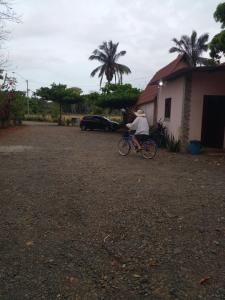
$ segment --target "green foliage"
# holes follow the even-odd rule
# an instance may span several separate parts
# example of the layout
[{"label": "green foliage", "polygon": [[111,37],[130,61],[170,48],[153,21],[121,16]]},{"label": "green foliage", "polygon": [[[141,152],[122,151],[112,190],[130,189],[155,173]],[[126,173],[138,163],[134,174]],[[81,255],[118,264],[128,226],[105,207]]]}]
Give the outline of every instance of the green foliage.
[{"label": "green foliage", "polygon": [[27,100],[24,92],[16,91],[13,94],[12,100],[10,102],[10,108],[11,118],[15,120],[22,120],[26,111],[27,104]]},{"label": "green foliage", "polygon": [[93,108],[92,106],[91,114],[101,115],[104,114],[104,109],[100,107],[96,106],[94,106]]},{"label": "green foliage", "polygon": [[97,103],[97,105],[103,108],[117,109],[126,108],[133,106],[136,102],[141,92],[138,88],[134,88],[129,84],[105,84],[107,85],[103,88],[102,89],[102,93],[99,97]]},{"label": "green foliage", "polygon": [[53,83],[50,88],[48,87],[42,87],[38,90],[36,92],[36,96],[40,96],[42,100],[48,101],[52,101],[58,103],[60,107],[59,114],[60,112],[59,123],[60,125],[62,122],[62,107],[65,106],[63,107],[70,105],[80,103],[83,99],[81,95],[82,91],[81,89],[77,88],[67,88],[67,86],[62,84],[57,84]]},{"label": "green foliage", "polygon": [[168,151],[173,152],[180,152],[180,140],[176,140],[173,135],[168,135],[167,138],[167,143],[166,148],[167,146]]},{"label": "green foliage", "polygon": [[0,91],[0,121],[2,124],[5,120],[9,119],[9,112],[10,114],[9,107],[9,100],[7,96],[8,94],[6,92]]},{"label": "green foliage", "polygon": [[167,147],[168,137],[167,129],[165,125],[163,125],[163,123],[159,121],[156,125],[151,126],[149,129],[149,133],[152,139],[157,143],[158,147],[166,148]]},{"label": "green foliage", "polygon": [[22,120],[24,116],[26,107],[26,98],[24,93],[19,91],[1,91],[0,94],[0,119],[1,123],[12,120]]},{"label": "green foliage", "polygon": [[225,2],[221,3],[217,6],[215,13],[214,11],[214,18],[216,22],[220,22],[221,24],[221,28],[225,28]]},{"label": "green foliage", "polygon": [[78,89],[71,88],[67,88],[67,86],[62,84],[57,84],[53,83],[50,88],[48,87],[42,87],[36,91],[36,96],[38,96],[45,100],[56,102],[60,104],[72,104],[80,102],[82,98],[81,97],[77,90]]},{"label": "green foliage", "polygon": [[86,95],[84,95],[84,97],[88,105],[92,106],[96,106],[99,100],[100,94],[96,92],[92,92]]},{"label": "green foliage", "polygon": [[222,55],[225,55],[225,30],[224,30],[219,33],[220,34],[215,35],[210,43],[209,47],[210,49],[210,56],[218,61],[221,59]]},{"label": "green foliage", "polygon": [[[211,57],[219,62],[222,56],[225,55],[225,30],[222,30],[221,32],[215,35],[209,45],[210,53],[210,55]],[[214,14],[214,17],[216,21],[221,23],[221,28],[225,28],[225,2],[222,3],[218,5]]]}]

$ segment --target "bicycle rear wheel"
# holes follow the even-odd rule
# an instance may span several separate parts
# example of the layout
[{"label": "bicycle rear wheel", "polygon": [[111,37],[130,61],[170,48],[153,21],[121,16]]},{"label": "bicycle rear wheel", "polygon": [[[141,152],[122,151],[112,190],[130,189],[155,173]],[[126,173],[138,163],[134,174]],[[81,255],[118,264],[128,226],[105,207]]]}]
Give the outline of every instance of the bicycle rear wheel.
[{"label": "bicycle rear wheel", "polygon": [[150,141],[146,141],[142,144],[142,148],[141,153],[143,158],[147,159],[151,159],[155,157],[157,151],[157,147],[156,143],[152,140],[148,140]]},{"label": "bicycle rear wheel", "polygon": [[125,156],[129,154],[131,147],[128,142],[128,141],[123,138],[121,138],[118,143],[118,151],[120,155]]}]

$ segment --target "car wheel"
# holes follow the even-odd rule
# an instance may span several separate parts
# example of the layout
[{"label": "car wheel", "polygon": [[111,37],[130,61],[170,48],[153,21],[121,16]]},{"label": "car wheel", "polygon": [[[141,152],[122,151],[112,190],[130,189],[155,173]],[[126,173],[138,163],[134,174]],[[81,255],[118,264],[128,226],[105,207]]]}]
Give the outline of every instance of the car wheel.
[{"label": "car wheel", "polygon": [[105,130],[106,132],[110,132],[112,130],[111,127],[107,126],[106,125]]}]

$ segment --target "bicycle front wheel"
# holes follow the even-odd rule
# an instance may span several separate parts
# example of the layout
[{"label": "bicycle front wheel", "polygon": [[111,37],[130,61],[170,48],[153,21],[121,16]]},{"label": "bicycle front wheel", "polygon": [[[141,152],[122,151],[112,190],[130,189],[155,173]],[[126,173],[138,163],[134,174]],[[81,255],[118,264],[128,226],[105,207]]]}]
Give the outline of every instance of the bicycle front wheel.
[{"label": "bicycle front wheel", "polygon": [[150,141],[147,141],[142,144],[142,148],[141,153],[142,153],[142,157],[146,159],[151,159],[155,157],[157,151],[157,147],[156,143],[152,140],[148,140]]},{"label": "bicycle front wheel", "polygon": [[131,147],[127,141],[123,138],[121,138],[118,143],[118,151],[120,155],[125,156],[129,154]]}]

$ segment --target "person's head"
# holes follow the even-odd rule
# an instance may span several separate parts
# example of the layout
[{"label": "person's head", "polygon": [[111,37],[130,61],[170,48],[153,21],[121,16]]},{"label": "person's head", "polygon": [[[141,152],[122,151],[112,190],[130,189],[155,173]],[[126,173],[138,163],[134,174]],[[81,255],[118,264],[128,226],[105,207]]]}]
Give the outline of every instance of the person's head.
[{"label": "person's head", "polygon": [[146,115],[142,109],[138,109],[140,110],[137,110],[134,114],[138,117],[146,117]]}]

